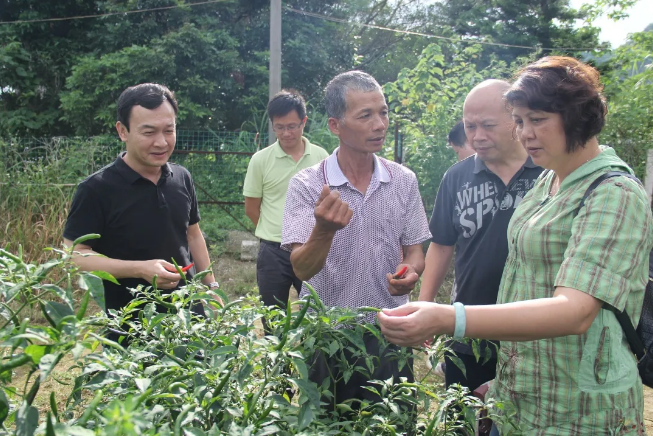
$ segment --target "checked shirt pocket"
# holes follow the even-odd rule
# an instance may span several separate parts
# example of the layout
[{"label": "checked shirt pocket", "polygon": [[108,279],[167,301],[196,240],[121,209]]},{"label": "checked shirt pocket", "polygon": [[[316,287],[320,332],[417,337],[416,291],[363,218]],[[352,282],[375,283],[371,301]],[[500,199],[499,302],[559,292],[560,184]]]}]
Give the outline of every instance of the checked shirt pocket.
[{"label": "checked shirt pocket", "polygon": [[623,392],[631,388],[636,383],[638,375],[635,359],[623,338],[623,332],[613,313],[607,310],[600,310],[587,333],[587,338],[582,351],[582,356],[579,368],[578,380],[580,389],[585,392],[607,393],[606,394]]}]

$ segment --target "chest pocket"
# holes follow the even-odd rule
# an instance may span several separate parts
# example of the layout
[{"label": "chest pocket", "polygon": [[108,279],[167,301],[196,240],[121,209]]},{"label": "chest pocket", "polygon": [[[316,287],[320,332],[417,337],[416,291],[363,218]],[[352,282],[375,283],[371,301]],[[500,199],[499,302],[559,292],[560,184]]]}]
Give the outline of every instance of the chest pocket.
[{"label": "chest pocket", "polygon": [[613,313],[607,310],[601,309],[595,319],[587,333],[587,338],[584,346],[578,374],[579,386],[582,392],[613,393],[619,393],[631,388],[636,382],[639,377],[635,360],[624,337],[622,329]]}]

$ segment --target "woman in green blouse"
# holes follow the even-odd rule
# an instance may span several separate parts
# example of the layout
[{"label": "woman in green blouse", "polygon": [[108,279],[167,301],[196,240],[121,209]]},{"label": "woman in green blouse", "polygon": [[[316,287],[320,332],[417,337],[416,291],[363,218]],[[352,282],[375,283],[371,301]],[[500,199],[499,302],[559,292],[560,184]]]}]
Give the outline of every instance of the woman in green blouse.
[{"label": "woman in green blouse", "polygon": [[[653,244],[653,220],[645,191],[639,183],[626,177],[609,178],[597,187],[577,212],[582,196],[593,181],[608,171],[633,172],[610,147],[599,146],[597,137],[605,123],[606,108],[598,71],[572,58],[562,57],[545,57],[521,70],[505,97],[515,121],[515,133],[535,163],[547,169],[516,209],[508,229],[509,255],[504,269],[497,305],[485,306],[440,305],[435,303],[415,302],[378,314],[382,330],[389,341],[404,346],[418,345],[439,334],[501,341],[496,378],[490,390],[490,397],[515,405],[517,422],[525,435],[644,435],[642,386],[635,360],[620,326],[613,313],[601,307],[607,303],[629,314],[634,325],[638,324],[648,275],[648,254]],[[510,428],[499,429],[504,436],[512,433]]]}]

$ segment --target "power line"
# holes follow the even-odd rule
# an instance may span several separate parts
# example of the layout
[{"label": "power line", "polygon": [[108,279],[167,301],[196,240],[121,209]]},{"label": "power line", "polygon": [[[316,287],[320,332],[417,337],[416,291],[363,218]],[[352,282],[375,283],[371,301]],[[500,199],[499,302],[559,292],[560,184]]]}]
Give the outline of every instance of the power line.
[{"label": "power line", "polygon": [[28,23],[51,22],[73,20],[95,18],[117,15],[140,13],[150,12],[163,10],[167,10],[185,7],[190,7],[202,5],[218,3],[226,1],[227,0],[208,0],[205,1],[180,5],[176,5],[153,8],[137,10],[132,10],[89,15],[54,18],[27,20],[6,21],[0,22],[0,25],[5,24],[23,24]]},{"label": "power line", "polygon": [[534,46],[517,45],[511,44],[489,42],[477,40],[461,39],[412,31],[397,29],[364,23],[352,22],[347,20],[324,15],[295,9],[286,5],[285,9],[292,12],[303,15],[317,18],[329,21],[381,30],[404,34],[413,35],[456,42],[497,46],[516,48],[520,48],[536,50],[543,50],[552,51],[557,50],[580,51],[592,51],[600,49],[602,47],[584,48],[562,47],[553,48]]},{"label": "power line", "polygon": [[[406,30],[397,29],[370,24],[353,22],[348,20],[310,12],[299,10],[286,6],[285,10],[302,15],[339,23],[369,28],[403,34],[419,36],[449,41],[514,48],[551,51],[557,50],[578,51],[595,51],[603,47],[582,48],[572,47],[556,47],[556,48],[499,43],[476,40],[461,39]],[[28,20],[2,21],[0,25],[9,24],[21,24],[62,21],[95,18],[118,15],[150,12],[219,3],[227,1],[228,0],[207,0],[201,2],[144,9],[77,16]]]}]

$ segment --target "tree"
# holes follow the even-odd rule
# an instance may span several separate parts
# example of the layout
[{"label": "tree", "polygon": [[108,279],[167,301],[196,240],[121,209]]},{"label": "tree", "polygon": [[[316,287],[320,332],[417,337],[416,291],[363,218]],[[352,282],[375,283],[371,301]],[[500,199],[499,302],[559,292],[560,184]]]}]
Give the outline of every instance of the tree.
[{"label": "tree", "polygon": [[635,169],[637,175],[643,180],[646,166],[646,151],[653,146],[653,66],[650,55],[653,50],[653,32],[638,32],[630,35],[627,43],[616,49],[602,69],[607,72],[603,75],[604,91],[608,104],[608,114],[605,127],[599,137],[601,143],[613,146],[620,156]]},{"label": "tree", "polygon": [[[569,55],[576,54],[580,51],[573,48],[590,48],[597,47],[599,30],[590,25],[579,28],[575,26],[576,20],[587,18],[587,11],[581,11],[570,8],[568,0],[524,0],[520,1],[508,0],[445,0],[436,4],[441,25],[449,27],[462,38],[476,40],[481,39],[490,42],[532,47],[555,48],[557,52]],[[485,46],[481,67],[489,64],[492,54],[507,62],[512,62],[516,57],[528,55],[533,49],[512,47]],[[540,52],[540,57],[550,52]]]},{"label": "tree", "polygon": [[[433,207],[435,196],[441,180],[445,172],[455,161],[455,154],[447,148],[446,137],[451,127],[462,118],[462,107],[466,96],[473,87],[485,79],[507,77],[509,70],[504,62],[495,62],[484,69],[478,69],[475,63],[481,55],[483,48],[478,45],[446,44],[433,43],[426,47],[420,56],[417,64],[413,69],[404,68],[395,82],[387,83],[384,88],[392,114],[391,124],[398,123],[404,138],[404,163],[416,173],[419,181],[420,189],[427,211]],[[447,56],[444,52],[455,53]]]},{"label": "tree", "polygon": [[[192,6],[197,0],[97,0],[89,2],[62,0],[54,4],[29,0],[0,0],[0,21],[40,19],[81,15],[113,14],[95,18],[48,22],[0,25],[0,134],[25,135],[92,135],[108,131],[113,123],[116,97],[126,86],[147,81],[156,81],[166,84],[178,94],[180,101],[180,123],[185,127],[235,130],[266,107],[268,96],[269,0],[240,0]],[[395,79],[400,67],[413,64],[426,43],[426,39],[361,27],[347,21],[424,31],[432,27],[431,7],[422,6],[418,0],[288,0],[283,15],[283,85],[299,89],[319,109],[326,82],[339,72],[357,67],[372,72],[382,82]],[[171,7],[176,8],[128,14],[120,12]],[[312,14],[340,19],[345,22],[333,22]]]},{"label": "tree", "polygon": [[[86,35],[92,24],[89,20],[77,20],[40,23],[10,24],[0,26],[0,134],[19,134],[49,132],[53,135],[64,135],[67,129],[59,123],[60,112],[58,97],[64,86],[75,56],[87,50]],[[0,0],[0,21],[31,20],[49,17],[60,17],[98,13],[93,3],[68,0],[53,2],[43,2],[35,0]]]}]

